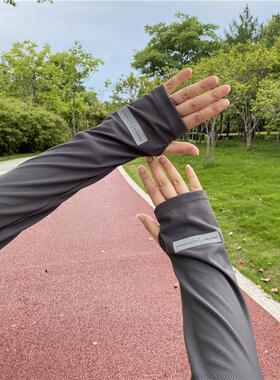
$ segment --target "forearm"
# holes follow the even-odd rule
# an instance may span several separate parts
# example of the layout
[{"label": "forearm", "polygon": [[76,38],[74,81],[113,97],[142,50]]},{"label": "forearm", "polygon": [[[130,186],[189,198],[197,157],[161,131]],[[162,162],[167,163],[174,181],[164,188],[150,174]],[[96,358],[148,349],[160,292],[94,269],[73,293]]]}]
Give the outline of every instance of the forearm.
[{"label": "forearm", "polygon": [[38,156],[31,158],[5,174],[0,176],[0,249],[7,244],[22,231],[42,219],[79,190],[96,182],[103,178],[118,166],[140,156],[157,155],[163,152],[172,140],[182,135],[187,131],[179,114],[166,93],[163,85],[160,85],[144,96],[114,112],[102,123],[95,128],[77,133],[72,140],[49,149]]},{"label": "forearm", "polygon": [[156,207],[155,213],[161,225],[159,239],[161,247],[168,253],[180,285],[183,313],[184,335],[187,351],[192,372],[192,379],[222,379],[233,380],[263,379],[256,351],[256,345],[250,318],[243,296],[239,287],[224,245],[223,237],[205,192],[201,190],[187,193],[172,198]]}]

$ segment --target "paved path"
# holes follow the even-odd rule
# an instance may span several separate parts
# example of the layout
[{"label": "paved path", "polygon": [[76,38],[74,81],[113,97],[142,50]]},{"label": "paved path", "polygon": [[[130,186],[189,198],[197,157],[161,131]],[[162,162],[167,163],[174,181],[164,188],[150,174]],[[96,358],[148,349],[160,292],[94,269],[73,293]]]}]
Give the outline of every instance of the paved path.
[{"label": "paved path", "polygon": [[20,158],[11,160],[1,161],[0,162],[0,174],[4,174],[5,172],[10,170],[21,163],[27,160],[32,157],[27,157],[23,158]]},{"label": "paved path", "polygon": [[[173,288],[176,281],[168,257],[148,235],[134,215],[138,212],[145,212],[153,216],[153,210],[126,182],[117,169],[99,182],[82,190],[64,203],[45,219],[23,232],[0,252],[0,379],[11,380],[33,379],[38,380],[73,380],[88,379],[101,380],[190,379],[190,374],[182,334],[182,322],[179,289]],[[245,295],[252,318],[261,363],[266,379],[279,379],[280,354],[279,349],[280,334],[279,323],[249,297]]]}]

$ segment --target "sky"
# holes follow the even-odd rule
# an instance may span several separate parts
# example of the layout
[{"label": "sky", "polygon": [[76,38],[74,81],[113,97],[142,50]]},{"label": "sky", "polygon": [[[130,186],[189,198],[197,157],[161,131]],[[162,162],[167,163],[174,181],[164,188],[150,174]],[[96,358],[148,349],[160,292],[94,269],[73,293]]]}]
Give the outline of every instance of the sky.
[{"label": "sky", "polygon": [[[19,1],[15,8],[0,1],[0,52],[8,50],[14,42],[28,39],[34,41],[41,47],[46,43],[50,43],[53,52],[69,49],[77,39],[81,42],[86,51],[90,52],[97,58],[102,58],[106,62],[99,67],[99,71],[92,75],[87,85],[95,89],[102,100],[108,99],[109,94],[104,87],[104,81],[110,79],[113,83],[123,75],[127,75],[131,72],[140,73],[130,67],[135,51],[144,49],[148,41],[148,37],[145,33],[144,26],[162,22],[169,24],[176,20],[175,13],[179,11],[193,16],[197,16],[202,23],[216,23],[219,27],[219,35],[223,33],[233,18],[237,18],[246,3],[242,1],[118,1],[68,1],[54,0],[53,4],[47,3],[39,4],[34,1]],[[272,15],[280,12],[280,1],[247,1],[254,16],[258,18],[260,22],[265,22],[270,19]]]}]

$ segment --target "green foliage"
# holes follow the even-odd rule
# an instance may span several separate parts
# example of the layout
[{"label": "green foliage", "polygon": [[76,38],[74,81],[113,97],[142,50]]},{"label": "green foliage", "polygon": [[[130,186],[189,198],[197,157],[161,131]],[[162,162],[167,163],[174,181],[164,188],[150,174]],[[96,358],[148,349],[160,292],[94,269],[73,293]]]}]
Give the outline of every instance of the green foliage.
[{"label": "green foliage", "polygon": [[258,41],[260,37],[262,29],[262,24],[259,24],[258,19],[252,16],[248,5],[247,3],[245,7],[239,16],[237,20],[233,20],[229,26],[229,31],[225,31],[225,42],[229,43],[230,45],[240,43],[245,43],[252,42],[254,43]]},{"label": "green foliage", "polygon": [[166,70],[173,69],[178,69],[190,63],[198,61],[201,57],[208,56],[219,47],[219,39],[215,32],[218,27],[213,24],[204,24],[199,21],[197,17],[190,16],[178,11],[175,15],[179,20],[168,25],[162,22],[154,25],[145,25],[145,30],[151,38],[146,47],[141,51],[134,53],[134,60],[131,66],[142,71],[142,73],[151,76],[157,75],[166,76]]},{"label": "green foliage", "polygon": [[[228,121],[243,132],[245,139],[247,148],[251,149],[253,135],[260,125],[261,118],[254,105],[256,105],[256,99],[260,83],[266,78],[272,78],[279,81],[280,77],[280,42],[275,44],[270,50],[260,43],[247,42],[242,44],[240,43],[235,45],[229,50],[220,50],[211,57],[201,59],[193,68],[193,76],[192,81],[196,81],[212,74],[218,75],[222,82],[231,85],[231,92],[228,97],[231,103],[227,111],[223,114],[223,118],[218,120],[216,124],[216,128],[221,127],[220,122],[227,123]],[[274,131],[277,126],[274,125]]]},{"label": "green foliage", "polygon": [[265,128],[268,130],[274,130],[276,129],[280,130],[280,77],[277,79],[266,79],[262,80],[258,89],[257,95],[255,100],[253,104],[253,111],[258,115],[264,119],[265,123]]},{"label": "green foliage", "polygon": [[[84,118],[88,108],[92,108],[93,104],[83,102],[85,90],[84,81],[89,78],[91,74],[95,72],[100,64],[104,63],[103,60],[94,58],[91,54],[85,52],[81,44],[76,41],[73,46],[67,51],[56,53],[52,53],[49,45],[47,43],[40,51],[36,43],[26,40],[26,41],[14,43],[11,49],[7,52],[2,53],[0,67],[0,91],[8,96],[16,97],[27,103],[34,105],[39,105],[63,117],[71,128],[73,134],[84,128],[84,124],[88,125],[88,120]],[[93,96],[95,103],[98,103],[97,98]]]},{"label": "green foliage", "polygon": [[280,14],[275,14],[277,15],[273,15],[271,19],[268,23],[268,24],[263,27],[261,34],[261,40],[265,45],[266,47],[271,48],[274,44],[276,41],[276,39],[280,37]]},{"label": "green foliage", "polygon": [[[102,101],[92,88],[86,88],[85,83],[104,61],[86,52],[77,40],[69,50],[53,53],[48,43],[40,49],[33,41],[16,42],[9,51],[2,53],[0,63],[0,91],[4,96],[20,99],[28,105],[40,106],[62,117],[71,129],[73,135],[80,130],[91,128],[99,124],[112,112],[126,103],[130,103],[142,96],[190,64],[193,70],[193,75],[188,84],[214,74],[218,75],[222,82],[230,84],[232,89],[229,98],[231,104],[227,111],[196,129],[199,132],[206,132],[209,144],[209,148],[213,153],[217,139],[221,133],[243,133],[248,150],[252,145],[252,141],[256,132],[266,130],[279,131],[279,110],[278,103],[279,93],[276,87],[280,79],[280,15],[275,15],[265,26],[261,25],[246,6],[237,20],[232,21],[223,41],[216,36],[217,25],[201,23],[198,18],[179,12],[175,14],[177,20],[168,25],[162,22],[154,25],[146,25],[145,30],[150,39],[146,47],[141,51],[135,53],[132,67],[140,70],[142,75],[136,75],[132,72],[127,75],[123,75],[113,84],[110,79],[104,82],[104,88],[111,88],[110,101]],[[187,83],[183,83],[180,88],[185,87]]]},{"label": "green foliage", "polygon": [[111,94],[110,98],[114,104],[114,107],[119,107],[127,103],[131,103],[152,89],[155,85],[155,81],[150,79],[145,75],[137,77],[134,73],[130,72],[126,77],[123,75],[112,85],[110,82],[111,90]]},{"label": "green foliage", "polygon": [[17,97],[24,101],[34,104],[38,104],[38,92],[48,90],[48,78],[47,61],[50,56],[50,47],[47,43],[40,52],[37,51],[37,44],[27,40],[22,43],[15,42],[9,52],[3,53],[1,57],[2,59],[0,66],[0,83],[2,91],[5,90],[9,95]]},{"label": "green foliage", "polygon": [[27,104],[17,99],[0,96],[0,155],[25,152],[25,153],[45,150],[55,145],[65,142],[70,136],[70,132],[65,121],[60,117],[38,106],[36,107]]}]

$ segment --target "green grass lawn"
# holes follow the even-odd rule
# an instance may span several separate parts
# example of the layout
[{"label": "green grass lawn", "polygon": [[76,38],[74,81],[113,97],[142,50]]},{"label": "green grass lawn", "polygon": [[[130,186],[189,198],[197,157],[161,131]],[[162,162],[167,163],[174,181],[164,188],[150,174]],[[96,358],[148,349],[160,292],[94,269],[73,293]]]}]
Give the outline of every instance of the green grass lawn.
[{"label": "green grass lawn", "polygon": [[[190,163],[196,171],[203,186],[207,192],[222,229],[226,242],[226,246],[233,265],[254,282],[260,286],[276,300],[280,302],[280,147],[277,143],[265,141],[255,141],[251,151],[246,151],[243,143],[236,141],[224,141],[219,143],[215,153],[215,162],[209,166],[205,165],[205,143],[198,145],[201,155],[197,157],[185,156],[168,156],[186,180],[185,167],[186,163]],[[137,173],[137,167],[141,164],[147,166],[144,158],[139,158],[124,165],[125,171],[143,188]],[[274,288],[278,288],[278,293],[270,290]]]},{"label": "green grass lawn", "polygon": [[19,154],[15,154],[0,156],[0,161],[12,160],[12,159],[28,157],[31,156],[29,157],[36,155],[37,155],[41,152],[36,152],[38,153],[29,153]]}]

